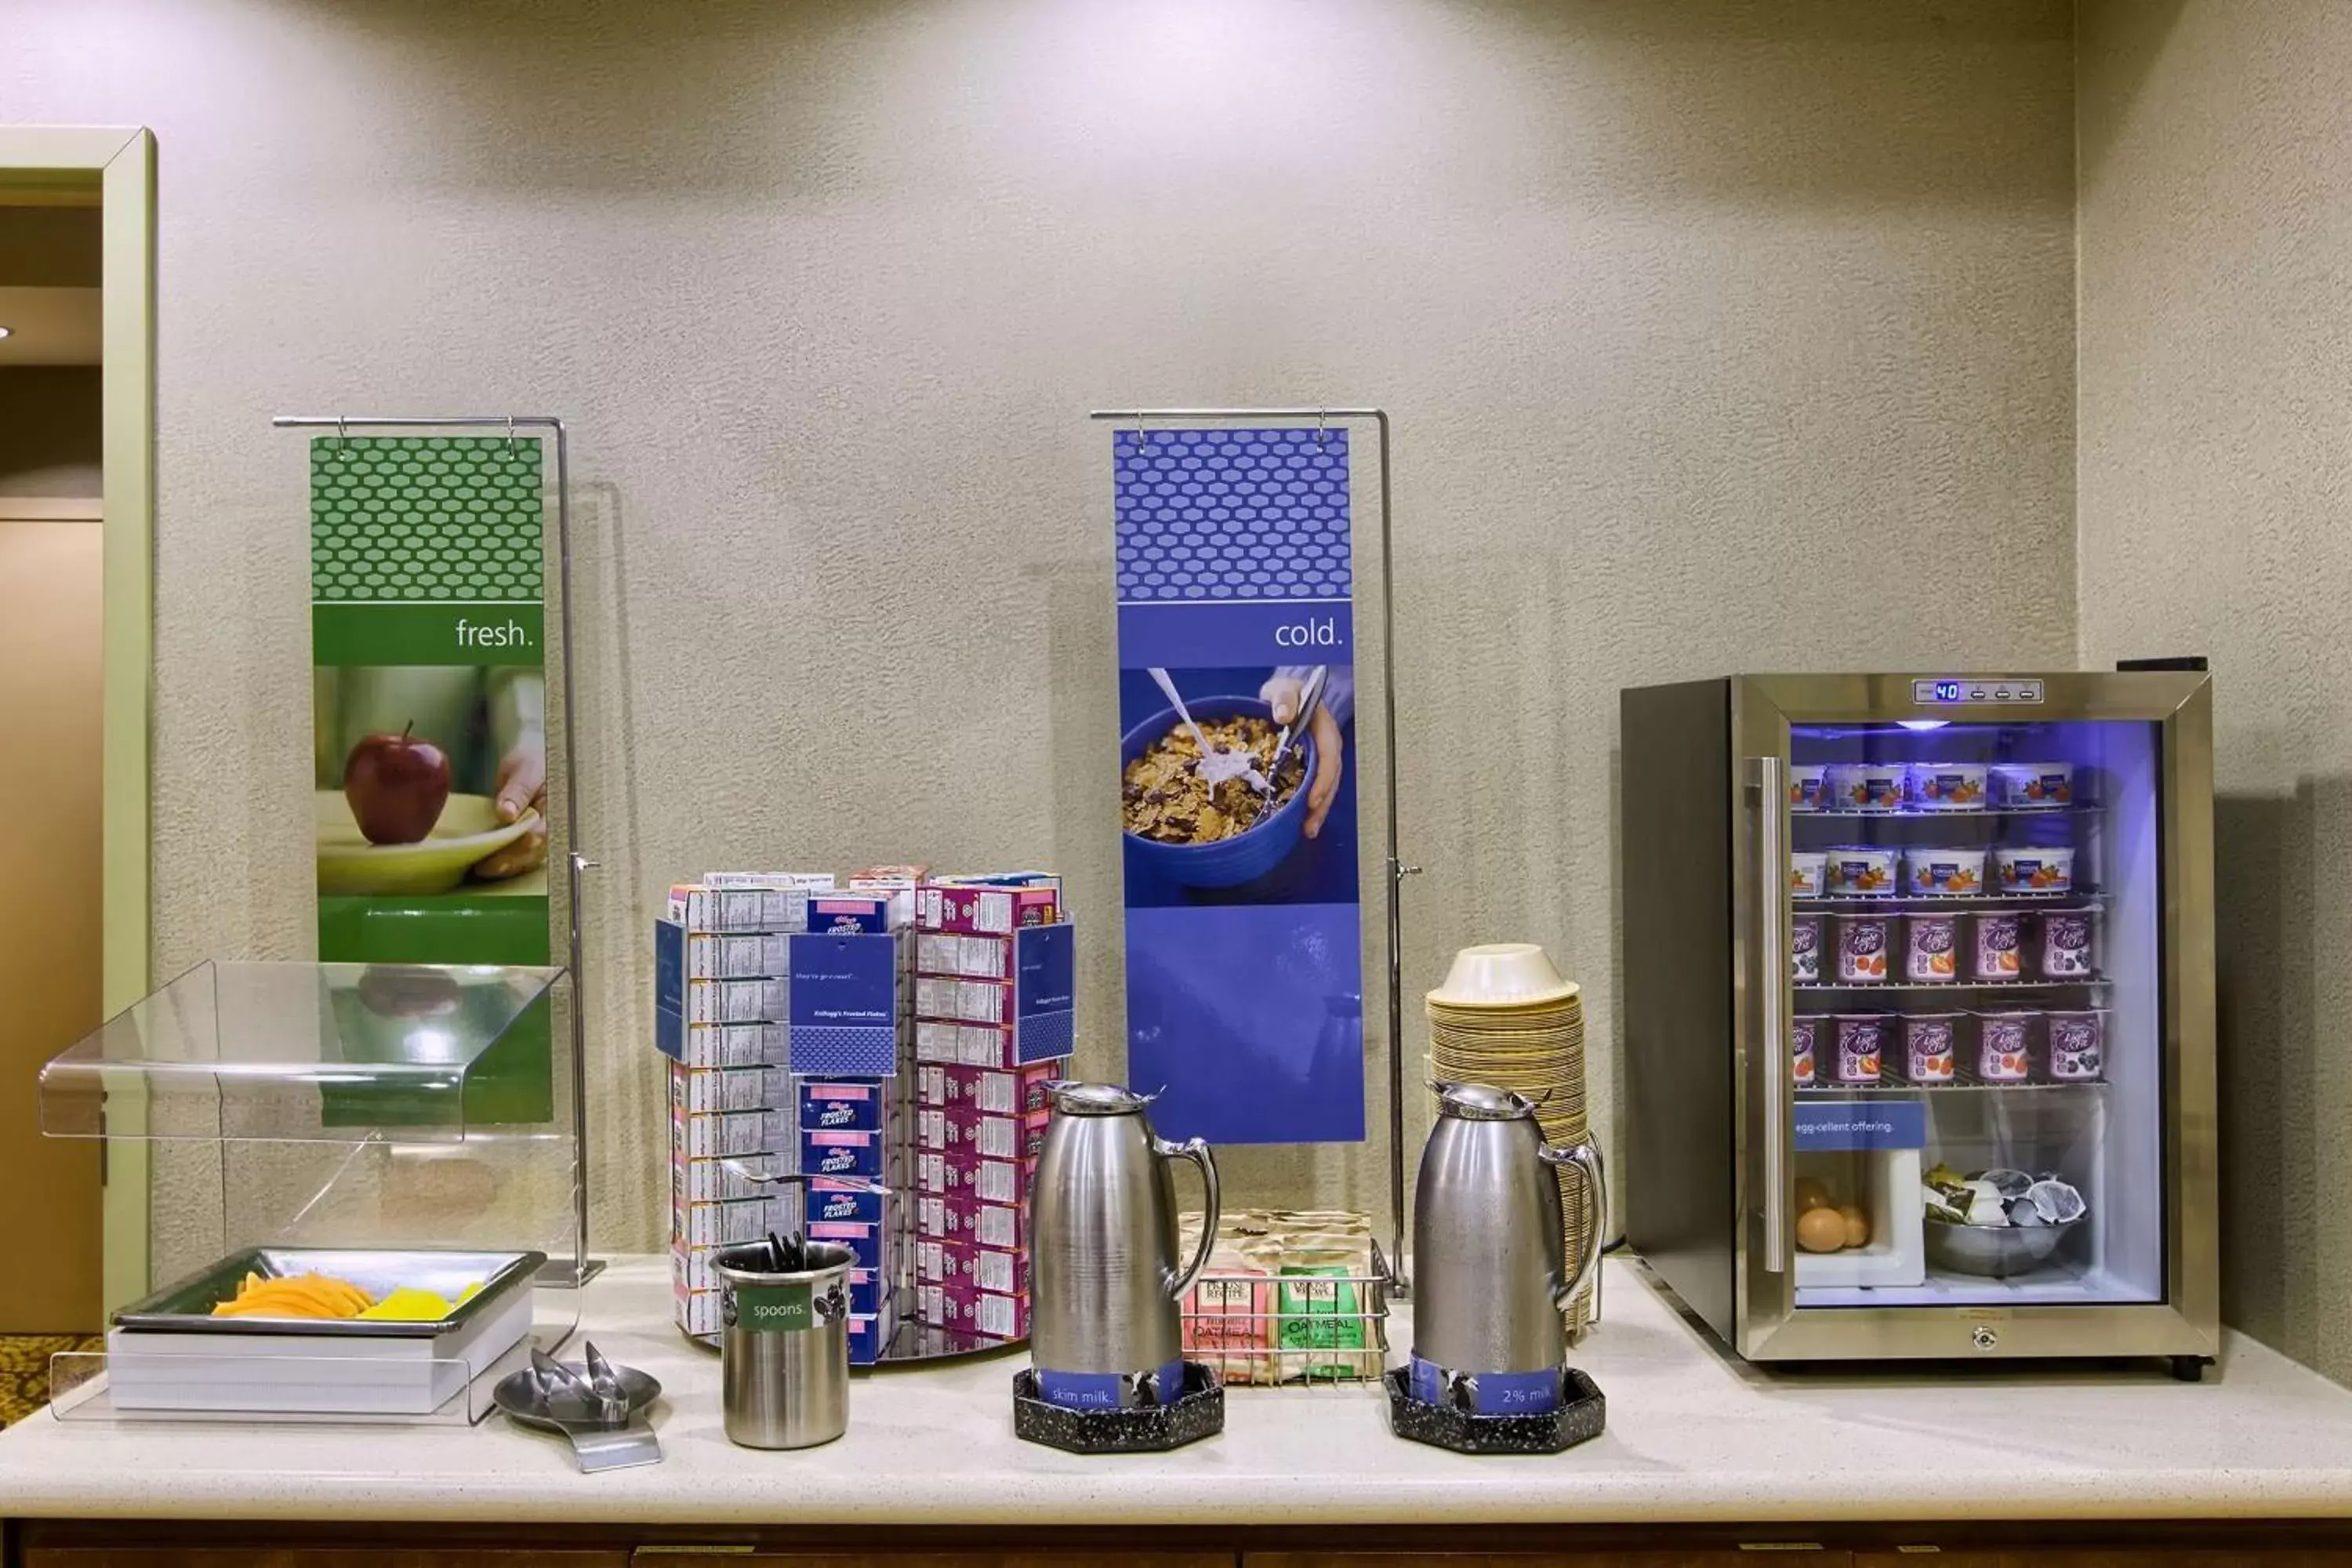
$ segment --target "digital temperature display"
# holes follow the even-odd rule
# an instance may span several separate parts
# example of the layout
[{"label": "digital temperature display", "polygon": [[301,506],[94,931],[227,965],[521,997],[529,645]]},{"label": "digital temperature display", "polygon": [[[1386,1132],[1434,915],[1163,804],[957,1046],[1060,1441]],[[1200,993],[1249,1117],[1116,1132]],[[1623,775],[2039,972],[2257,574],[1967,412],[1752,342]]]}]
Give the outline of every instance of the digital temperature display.
[{"label": "digital temperature display", "polygon": [[1934,700],[1940,702],[1957,702],[1961,700],[1963,696],[1962,684],[1956,680],[1939,680],[1934,683],[1933,691]]},{"label": "digital temperature display", "polygon": [[1959,704],[2041,704],[2044,700],[2045,683],[2041,678],[1993,677],[1965,679],[1944,678],[1913,679],[1910,686],[1912,702],[1921,706]]}]

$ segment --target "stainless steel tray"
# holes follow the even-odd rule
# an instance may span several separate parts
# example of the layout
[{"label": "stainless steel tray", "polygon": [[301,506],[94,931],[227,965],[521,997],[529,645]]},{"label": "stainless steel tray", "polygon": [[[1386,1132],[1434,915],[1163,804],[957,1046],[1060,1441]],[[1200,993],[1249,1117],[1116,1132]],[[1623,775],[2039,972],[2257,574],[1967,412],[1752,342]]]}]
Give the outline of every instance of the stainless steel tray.
[{"label": "stainless steel tray", "polygon": [[[547,1256],[538,1251],[471,1251],[432,1249],[323,1249],[259,1247],[235,1253],[113,1314],[114,1326],[127,1331],[361,1338],[432,1338],[457,1331],[515,1289],[527,1288]],[[451,1300],[467,1286],[479,1280],[483,1288],[446,1319],[429,1321],[224,1318],[211,1316],[212,1307],[232,1298],[247,1271],[269,1278],[315,1272],[350,1281],[377,1300],[400,1285],[429,1289]]]}]

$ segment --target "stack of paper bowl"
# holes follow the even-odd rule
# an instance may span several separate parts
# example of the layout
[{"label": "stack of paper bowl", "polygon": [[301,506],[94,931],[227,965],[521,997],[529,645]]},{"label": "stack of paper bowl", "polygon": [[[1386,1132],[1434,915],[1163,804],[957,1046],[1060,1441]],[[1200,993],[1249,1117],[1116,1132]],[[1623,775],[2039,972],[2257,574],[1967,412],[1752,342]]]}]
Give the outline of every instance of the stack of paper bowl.
[{"label": "stack of paper bowl", "polygon": [[[1540,946],[1529,942],[1472,946],[1459,951],[1443,984],[1426,994],[1431,1077],[1439,1082],[1478,1082],[1514,1091],[1535,1104],[1537,1119],[1548,1144],[1574,1145],[1589,1138],[1580,986],[1562,978]],[[1566,1258],[1570,1268],[1582,1250],[1586,1199],[1578,1173],[1564,1167],[1559,1173]],[[1569,1324],[1571,1334],[1580,1332],[1591,1318],[1589,1291],[1572,1305]]]}]

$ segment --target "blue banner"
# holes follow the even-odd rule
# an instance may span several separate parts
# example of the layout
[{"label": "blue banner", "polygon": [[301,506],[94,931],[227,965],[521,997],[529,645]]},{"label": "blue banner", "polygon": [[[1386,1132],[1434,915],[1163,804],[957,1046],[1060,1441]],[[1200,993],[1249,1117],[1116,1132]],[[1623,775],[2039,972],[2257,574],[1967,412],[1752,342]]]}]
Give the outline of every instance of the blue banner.
[{"label": "blue banner", "polygon": [[1926,1141],[1925,1105],[1917,1100],[1870,1095],[1848,1100],[1803,1100],[1795,1107],[1794,1148],[1802,1152],[1925,1148]]},{"label": "blue banner", "polygon": [[1120,430],[1114,437],[1129,1083],[1162,1093],[1152,1118],[1164,1134],[1228,1142],[1360,1142],[1364,1135],[1361,934],[1355,784],[1352,542],[1345,429]]}]

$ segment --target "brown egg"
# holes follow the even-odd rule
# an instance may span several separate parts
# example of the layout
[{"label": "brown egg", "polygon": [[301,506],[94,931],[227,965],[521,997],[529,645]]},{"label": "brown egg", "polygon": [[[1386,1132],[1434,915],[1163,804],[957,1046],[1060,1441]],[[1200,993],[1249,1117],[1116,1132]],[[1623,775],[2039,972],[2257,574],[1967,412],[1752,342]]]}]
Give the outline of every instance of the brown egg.
[{"label": "brown egg", "polygon": [[1843,1224],[1843,1245],[1848,1247],[1859,1247],[1868,1245],[1871,1232],[1869,1217],[1860,1207],[1853,1205],[1840,1206],[1837,1212]]},{"label": "brown egg", "polygon": [[1835,1209],[1824,1206],[1807,1210],[1798,1220],[1796,1233],[1798,1246],[1808,1252],[1825,1253],[1839,1251],[1845,1244],[1846,1224]]},{"label": "brown egg", "polygon": [[1808,1176],[1799,1176],[1795,1184],[1796,1205],[1800,1215],[1816,1208],[1833,1207],[1833,1201],[1825,1184],[1818,1179]]}]

